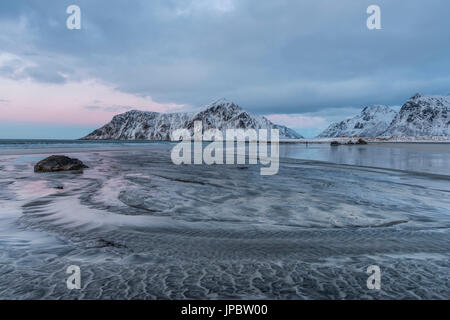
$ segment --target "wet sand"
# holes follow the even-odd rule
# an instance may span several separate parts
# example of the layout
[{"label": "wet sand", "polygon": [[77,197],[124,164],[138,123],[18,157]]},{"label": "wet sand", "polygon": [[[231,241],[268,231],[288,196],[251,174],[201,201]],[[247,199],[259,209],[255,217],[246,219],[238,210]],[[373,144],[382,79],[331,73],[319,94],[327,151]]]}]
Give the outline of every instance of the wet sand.
[{"label": "wet sand", "polygon": [[[450,249],[450,176],[443,173],[421,172],[422,159],[412,171],[366,165],[370,159],[360,165],[306,159],[282,158],[278,175],[267,177],[259,176],[259,166],[242,165],[230,166],[175,166],[170,161],[170,145],[108,147],[21,150],[0,156],[0,257],[0,299],[109,299],[113,298],[138,299],[232,298],[287,299],[449,299]],[[80,158],[90,167],[82,173],[34,174],[33,163],[49,154],[61,153]],[[82,273],[82,290],[67,290],[65,269],[70,265],[80,265]],[[379,265],[382,271],[381,291],[368,290],[366,268],[371,265]],[[328,152],[321,149],[308,153],[294,149],[284,153],[321,157]],[[356,151],[340,151],[348,153],[347,163]]]}]

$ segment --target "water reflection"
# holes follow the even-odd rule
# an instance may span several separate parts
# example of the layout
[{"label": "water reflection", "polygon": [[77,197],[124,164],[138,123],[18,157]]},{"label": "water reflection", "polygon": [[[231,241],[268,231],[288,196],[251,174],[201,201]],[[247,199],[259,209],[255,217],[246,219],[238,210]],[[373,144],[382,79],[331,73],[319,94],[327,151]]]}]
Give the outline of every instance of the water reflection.
[{"label": "water reflection", "polygon": [[309,144],[308,146],[304,144],[282,144],[280,150],[280,157],[312,160],[325,161],[334,163],[384,168],[446,175],[450,175],[450,144],[396,144],[385,143],[381,144],[374,144],[359,146],[345,146],[332,147],[327,144]]}]

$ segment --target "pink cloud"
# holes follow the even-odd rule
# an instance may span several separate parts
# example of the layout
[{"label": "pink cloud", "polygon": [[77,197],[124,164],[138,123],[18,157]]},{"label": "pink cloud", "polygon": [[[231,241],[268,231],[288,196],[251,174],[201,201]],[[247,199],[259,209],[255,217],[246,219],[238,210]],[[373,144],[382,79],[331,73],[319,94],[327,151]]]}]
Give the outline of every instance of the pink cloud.
[{"label": "pink cloud", "polygon": [[184,105],[157,103],[148,96],[140,96],[119,91],[112,86],[96,80],[90,80],[79,82],[69,82],[65,84],[52,84],[35,82],[28,79],[16,80],[0,78],[0,99],[8,101],[8,104],[0,104],[0,121],[27,121],[47,123],[61,123],[91,125],[99,125],[110,121],[114,114],[126,111],[128,107],[141,110],[163,112],[177,111],[183,109]]}]

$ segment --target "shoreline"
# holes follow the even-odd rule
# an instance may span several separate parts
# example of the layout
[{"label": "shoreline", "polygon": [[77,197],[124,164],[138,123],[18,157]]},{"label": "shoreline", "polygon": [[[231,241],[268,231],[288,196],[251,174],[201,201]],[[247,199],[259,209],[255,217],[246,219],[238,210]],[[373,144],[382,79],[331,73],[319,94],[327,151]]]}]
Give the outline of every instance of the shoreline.
[{"label": "shoreline", "polygon": [[402,137],[384,138],[350,137],[336,137],[334,138],[322,138],[300,139],[280,140],[280,143],[315,143],[319,144],[324,143],[331,143],[332,141],[336,141],[342,143],[355,140],[361,139],[365,140],[368,144],[381,143],[394,143],[392,144],[401,143],[409,143],[414,144],[418,143],[435,144],[450,144],[450,137]]},{"label": "shoreline", "polygon": [[[292,139],[280,139],[278,143],[315,143],[319,144],[326,143],[330,143],[333,141],[344,142],[362,139],[369,143],[424,143],[445,144],[450,143],[450,137],[398,137],[386,138],[378,137],[374,138],[368,137],[358,137],[353,137],[316,138]],[[45,144],[55,144],[59,143],[64,144],[89,144],[94,143],[105,144],[112,143],[110,144],[119,143],[141,144],[154,143],[179,143],[179,141],[165,140],[124,140],[94,139],[90,140],[84,139],[0,139],[0,145],[26,145],[30,142]],[[204,142],[214,142],[214,140],[206,140],[191,140],[191,142],[203,141]],[[269,139],[265,141],[250,141],[253,142],[273,142]],[[230,140],[223,139],[222,141],[225,142]]]}]

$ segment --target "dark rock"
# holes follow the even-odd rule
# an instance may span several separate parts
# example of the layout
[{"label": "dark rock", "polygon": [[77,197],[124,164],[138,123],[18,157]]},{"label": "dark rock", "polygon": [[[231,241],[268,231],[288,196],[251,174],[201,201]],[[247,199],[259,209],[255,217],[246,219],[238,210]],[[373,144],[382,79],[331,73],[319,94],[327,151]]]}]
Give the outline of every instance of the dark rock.
[{"label": "dark rock", "polygon": [[420,98],[424,96],[423,95],[419,93],[416,93],[415,95],[410,98],[410,100],[415,100]]},{"label": "dark rock", "polygon": [[61,171],[80,170],[84,168],[89,168],[79,160],[74,158],[70,158],[66,156],[58,155],[53,155],[49,157],[38,162],[34,167],[34,172],[54,172]]},{"label": "dark rock", "polygon": [[332,146],[337,146],[341,145],[341,143],[337,141],[333,141],[329,144]]},{"label": "dark rock", "polygon": [[356,143],[356,144],[361,145],[367,145],[368,143],[364,140],[360,138]]},{"label": "dark rock", "polygon": [[103,239],[99,239],[98,241],[98,245],[95,247],[100,248],[110,247],[117,248],[127,248],[126,246],[119,243]]}]

